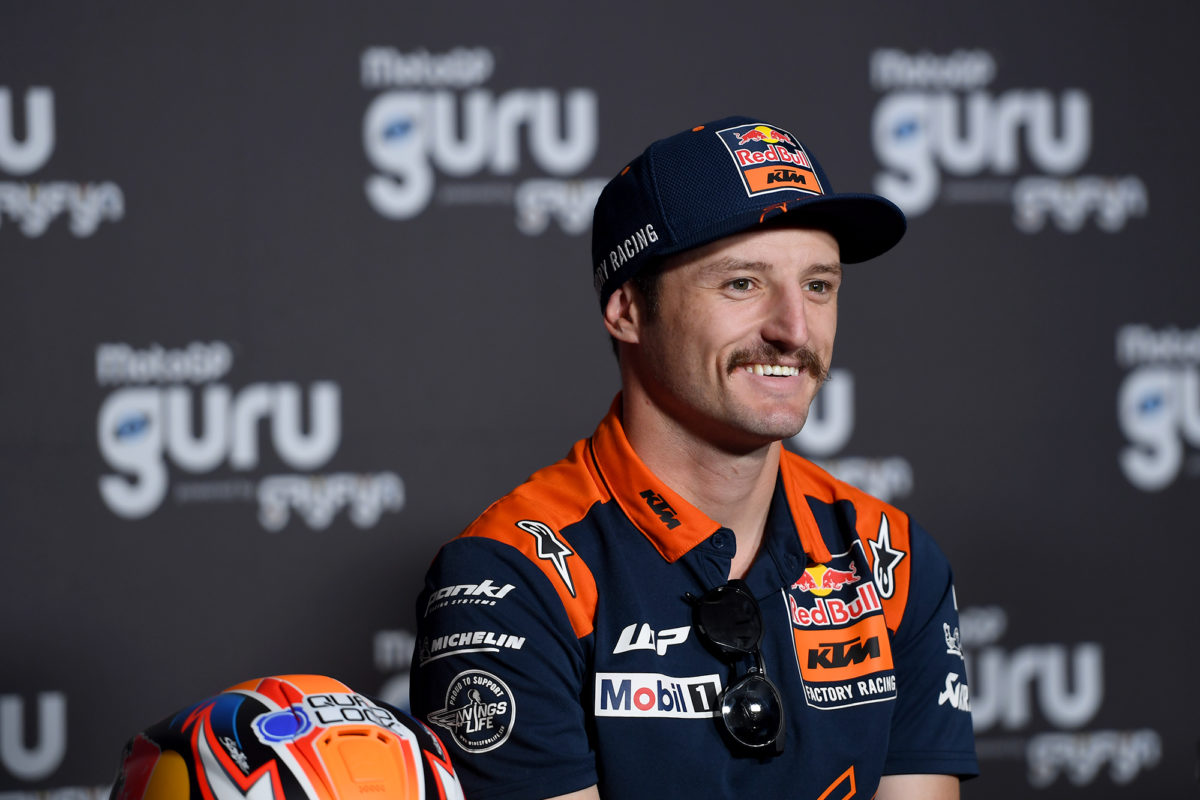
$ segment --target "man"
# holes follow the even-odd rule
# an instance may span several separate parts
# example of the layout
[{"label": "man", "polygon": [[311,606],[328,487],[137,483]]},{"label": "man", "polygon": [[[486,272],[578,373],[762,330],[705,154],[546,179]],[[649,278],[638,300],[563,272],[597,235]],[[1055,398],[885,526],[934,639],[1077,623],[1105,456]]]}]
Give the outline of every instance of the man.
[{"label": "man", "polygon": [[732,116],[655,142],[608,184],[596,206],[593,231],[594,276],[606,327],[617,348],[623,389],[593,436],[496,503],[437,555],[418,603],[419,633],[413,680],[413,710],[444,730],[469,798],[605,797],[914,798],[958,797],[958,777],[977,773],[951,573],[937,546],[905,514],[835,479],[780,445],[800,430],[831,362],[843,263],[858,263],[892,248],[906,229],[900,209],[877,195],[835,194],[824,172],[795,136],[760,120]]}]

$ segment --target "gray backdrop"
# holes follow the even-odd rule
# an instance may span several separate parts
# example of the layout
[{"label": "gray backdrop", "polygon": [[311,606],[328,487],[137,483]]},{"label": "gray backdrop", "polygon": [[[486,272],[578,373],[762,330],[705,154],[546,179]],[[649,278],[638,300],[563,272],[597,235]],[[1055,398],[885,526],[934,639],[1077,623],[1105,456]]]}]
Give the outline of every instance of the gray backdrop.
[{"label": "gray backdrop", "polygon": [[660,9],[646,3],[568,4],[205,4],[185,11],[153,3],[110,5],[9,2],[0,8],[0,461],[0,798],[82,800],[108,788],[125,737],[178,706],[252,675],[320,671],[399,702],[406,697],[417,585],[434,551],[500,494],[592,431],[618,384],[590,285],[589,211],[600,186],[652,139],[728,113],[754,113],[802,137],[841,188],[883,191],[910,212],[910,233],[894,252],[848,273],[833,378],[794,447],[910,512],[937,536],[955,565],[983,777],[965,786],[966,797],[1194,795],[1197,740],[1197,489],[1200,485],[1200,283],[1195,271],[1197,11],[1193,3],[699,3]]}]

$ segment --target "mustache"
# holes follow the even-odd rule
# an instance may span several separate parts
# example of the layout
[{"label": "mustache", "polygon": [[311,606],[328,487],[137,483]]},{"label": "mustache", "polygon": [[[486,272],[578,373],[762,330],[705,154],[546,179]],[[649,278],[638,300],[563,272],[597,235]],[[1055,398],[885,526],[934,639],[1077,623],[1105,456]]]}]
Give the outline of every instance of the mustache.
[{"label": "mustache", "polygon": [[734,370],[748,364],[781,365],[785,364],[798,367],[809,374],[818,384],[822,384],[828,380],[829,368],[812,349],[805,346],[796,351],[789,353],[765,344],[761,347],[736,351],[729,358],[728,373],[732,374]]}]

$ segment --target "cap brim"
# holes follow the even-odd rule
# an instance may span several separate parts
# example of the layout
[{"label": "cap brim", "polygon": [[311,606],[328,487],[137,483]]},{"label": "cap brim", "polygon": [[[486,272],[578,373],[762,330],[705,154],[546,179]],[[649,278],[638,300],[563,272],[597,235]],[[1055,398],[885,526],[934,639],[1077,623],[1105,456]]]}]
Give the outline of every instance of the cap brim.
[{"label": "cap brim", "polygon": [[745,210],[717,221],[691,235],[657,251],[661,257],[702,246],[717,240],[765,226],[810,227],[827,231],[838,241],[841,263],[861,263],[883,254],[896,245],[907,231],[906,217],[899,207],[882,196],[864,193],[846,193],[801,199],[793,198],[776,206]]},{"label": "cap brim", "polygon": [[861,263],[883,254],[895,246],[905,234],[907,227],[906,217],[898,206],[880,195],[851,193],[826,196],[799,203],[780,213],[781,223],[808,226],[828,231],[839,242],[840,258],[843,263]]}]

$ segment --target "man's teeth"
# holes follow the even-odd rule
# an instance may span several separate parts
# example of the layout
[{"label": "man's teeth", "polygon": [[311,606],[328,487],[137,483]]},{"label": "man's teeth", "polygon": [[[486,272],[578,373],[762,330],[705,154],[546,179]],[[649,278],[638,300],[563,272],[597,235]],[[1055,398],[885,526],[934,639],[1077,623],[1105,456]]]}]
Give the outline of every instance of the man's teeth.
[{"label": "man's teeth", "polygon": [[756,364],[744,366],[746,371],[758,376],[797,376],[800,372],[800,368],[793,366],[771,365]]}]

